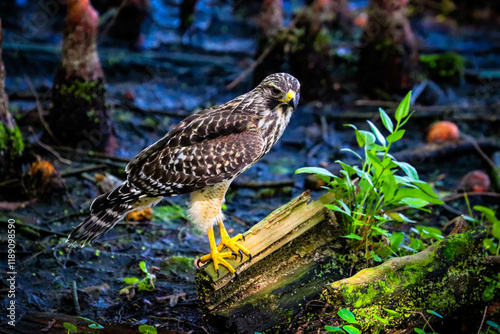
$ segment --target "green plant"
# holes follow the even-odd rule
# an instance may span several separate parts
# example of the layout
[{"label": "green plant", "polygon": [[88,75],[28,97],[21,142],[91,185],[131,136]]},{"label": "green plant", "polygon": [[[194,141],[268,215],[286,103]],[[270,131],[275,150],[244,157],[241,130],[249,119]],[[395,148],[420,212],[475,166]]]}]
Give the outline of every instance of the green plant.
[{"label": "green plant", "polygon": [[492,238],[485,238],[483,243],[487,251],[494,255],[499,255],[500,249],[500,220],[495,216],[495,211],[489,208],[482,206],[474,206],[473,209],[482,213],[481,221],[484,221],[485,217],[491,224],[491,231]]},{"label": "green plant", "polygon": [[67,334],[72,333],[77,333],[77,327],[74,325],[68,322],[64,322],[63,324],[64,328],[66,328],[68,330]]},{"label": "green plant", "polygon": [[[96,330],[99,330],[104,328],[103,326],[96,322],[88,318],[82,317],[80,316],[76,317],[90,323],[90,325],[88,325],[88,328],[93,329],[92,334],[95,334]],[[87,331],[86,332],[87,334]]]},{"label": "green plant", "polygon": [[486,322],[488,326],[488,327],[485,333],[489,334],[492,333],[500,333],[500,326],[494,322],[489,320]]},{"label": "green plant", "polygon": [[500,289],[500,274],[499,272],[496,276],[490,277],[483,277],[486,282],[488,283],[482,295],[482,300],[485,302],[489,302],[493,300],[495,296],[495,291],[496,289]]},{"label": "green plant", "polygon": [[139,332],[145,334],[157,334],[157,332],[156,328],[148,325],[142,325],[138,327]]},{"label": "green plant", "polygon": [[130,286],[124,289],[128,289],[132,287],[137,287],[139,291],[151,291],[155,289],[154,282],[156,279],[156,275],[152,274],[147,270],[145,261],[142,261],[138,263],[140,268],[146,275],[147,276],[142,279],[140,279],[136,277],[129,277],[123,278],[123,281],[128,285]]},{"label": "green plant", "polygon": [[[381,261],[380,254],[384,255],[383,249],[388,249],[384,246],[372,244],[373,237],[382,235],[390,239],[391,235],[381,224],[389,221],[406,222],[414,222],[402,214],[391,210],[405,205],[414,208],[427,211],[424,207],[429,203],[440,204],[444,203],[437,196],[433,189],[425,182],[421,181],[415,168],[408,163],[398,161],[389,153],[392,145],[403,137],[405,131],[402,127],[412,115],[409,111],[411,92],[409,92],[398,107],[395,113],[396,125],[383,109],[379,109],[381,119],[385,128],[389,133],[386,138],[372,122],[368,121],[371,131],[358,130],[352,123],[347,125],[354,129],[357,142],[363,150],[363,157],[349,148],[343,150],[353,154],[361,160],[361,166],[351,166],[339,160],[335,161],[342,166],[339,176],[335,176],[326,169],[315,167],[307,167],[298,169],[295,173],[312,173],[325,182],[329,190],[336,195],[337,201],[333,204],[326,204],[328,208],[343,214],[348,226],[348,233],[345,237],[357,242],[365,247],[365,256],[367,260]],[[402,242],[400,234],[393,240],[394,244]]]},{"label": "green plant", "polygon": [[326,325],[325,328],[328,332],[341,333],[355,334],[359,334],[361,333],[359,329],[350,324],[355,324],[359,323],[358,322],[355,318],[354,314],[350,311],[346,309],[340,309],[337,313],[341,319],[342,318],[345,321],[349,323],[349,324],[350,325],[343,325],[342,328],[333,326]]}]

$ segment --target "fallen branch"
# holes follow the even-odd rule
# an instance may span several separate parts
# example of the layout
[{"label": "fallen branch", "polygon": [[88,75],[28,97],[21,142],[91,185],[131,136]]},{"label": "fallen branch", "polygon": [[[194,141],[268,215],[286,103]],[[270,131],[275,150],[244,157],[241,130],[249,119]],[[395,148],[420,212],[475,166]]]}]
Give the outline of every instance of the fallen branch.
[{"label": "fallen branch", "polygon": [[[252,261],[227,260],[238,272],[238,277],[231,276],[225,268],[221,268],[220,278],[215,272],[211,263],[199,270],[196,276],[200,303],[209,316],[217,318],[217,322],[232,332],[243,333],[258,332],[287,319],[290,310],[295,310],[304,298],[311,298],[319,295],[320,287],[327,282],[326,276],[315,276],[316,271],[321,271],[319,260],[315,259],[316,255],[333,254],[345,245],[345,239],[338,238],[345,233],[333,214],[323,206],[333,201],[333,196],[328,194],[315,201],[310,202],[310,194],[306,192],[275,211],[245,233],[245,241],[240,242],[252,252]],[[277,311],[277,307],[282,308],[283,312]]]}]

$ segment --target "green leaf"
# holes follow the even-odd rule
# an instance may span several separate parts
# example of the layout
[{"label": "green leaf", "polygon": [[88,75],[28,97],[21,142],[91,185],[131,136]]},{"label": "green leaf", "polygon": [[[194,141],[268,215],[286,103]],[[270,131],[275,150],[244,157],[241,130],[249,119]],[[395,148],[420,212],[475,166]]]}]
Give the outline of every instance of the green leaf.
[{"label": "green leaf", "polygon": [[496,252],[496,246],[493,240],[487,238],[483,240],[483,244],[485,249],[491,253],[489,254],[495,254]]},{"label": "green leaf", "polygon": [[499,327],[499,325],[498,325],[494,322],[490,320],[486,321],[486,322],[488,325],[498,329]]},{"label": "green leaf", "polygon": [[145,273],[147,274],[148,272],[146,268],[146,264],[145,261],[140,261],[139,264],[140,269]]},{"label": "green leaf", "polygon": [[389,232],[386,230],[378,226],[371,226],[371,230],[377,232],[372,235],[383,235],[387,237],[389,237]]},{"label": "green leaf", "polygon": [[415,332],[419,334],[425,334],[427,333],[423,330],[418,328],[414,328]]},{"label": "green leaf", "polygon": [[419,178],[418,173],[414,167],[409,164],[405,162],[400,162],[394,161],[405,173],[412,181],[419,181]]},{"label": "green leaf", "polygon": [[[94,325],[100,326],[102,326],[98,324],[98,323],[91,319],[83,317],[78,316],[77,318],[80,319],[84,320],[88,322],[89,322]],[[102,328],[97,328],[100,329]]]},{"label": "green leaf", "polygon": [[68,322],[64,322],[63,325],[69,332],[73,333],[77,333],[77,327],[74,325]]},{"label": "green leaf", "polygon": [[411,223],[415,223],[416,221],[410,219],[401,213],[393,212],[385,212],[385,215],[398,222],[404,222]]},{"label": "green leaf", "polygon": [[354,314],[349,310],[347,309],[340,309],[337,313],[342,319],[350,323],[357,323],[357,319],[356,321]]},{"label": "green leaf", "polygon": [[[375,143],[376,140],[375,135],[370,132],[362,130],[358,130],[358,131],[362,137],[363,136],[365,143],[364,147],[365,146],[369,146]],[[359,145],[362,146],[364,145]]]},{"label": "green leaf", "polygon": [[128,285],[132,285],[138,283],[140,281],[139,278],[135,277],[125,277],[127,278],[123,278],[123,282]]},{"label": "green leaf", "polygon": [[383,146],[386,146],[386,142],[385,138],[378,129],[372,122],[368,120],[369,121],[367,121],[370,126],[373,133],[379,141]]},{"label": "green leaf", "polygon": [[157,332],[156,328],[148,325],[142,325],[138,327],[139,332],[145,334],[157,334]]},{"label": "green leaf", "polygon": [[389,171],[386,172],[388,173],[384,173],[383,176],[382,190],[384,195],[384,199],[385,201],[389,201],[393,200],[395,194],[398,189],[398,186],[395,178],[393,174]]},{"label": "green leaf", "polygon": [[337,204],[338,202],[339,204],[344,210],[348,215],[351,215],[351,211],[347,205],[342,201],[341,200],[337,200]]},{"label": "green leaf", "polygon": [[415,228],[421,236],[421,237],[426,238],[430,238],[434,239],[439,240],[443,239],[442,232],[438,229],[433,227],[417,225]]},{"label": "green leaf", "polygon": [[385,111],[381,108],[379,108],[380,115],[382,122],[387,130],[391,133],[393,133],[393,123],[392,121]]},{"label": "green leaf", "polygon": [[495,224],[492,229],[492,234],[496,239],[500,240],[500,224]]},{"label": "green leaf", "polygon": [[401,314],[398,312],[390,309],[384,308],[383,308],[385,311],[392,315],[397,317],[401,317]]},{"label": "green leaf", "polygon": [[386,319],[380,317],[375,314],[373,314],[373,317],[379,321],[383,324],[385,325],[389,325],[389,321]]},{"label": "green leaf", "polygon": [[405,198],[401,200],[401,202],[406,204],[411,207],[416,208],[421,208],[428,204],[429,202],[425,200],[418,198]]},{"label": "green leaf", "polygon": [[147,275],[149,276],[141,280],[140,281],[138,284],[138,290],[141,291],[152,291],[154,290],[154,286],[152,283],[152,281],[149,275]]},{"label": "green leaf", "polygon": [[342,237],[351,239],[362,240],[362,237],[352,233],[351,234],[343,236]]},{"label": "green leaf", "polygon": [[360,330],[353,326],[349,325],[345,325],[342,327],[347,333],[352,334],[360,334]]},{"label": "green leaf", "polygon": [[363,160],[361,156],[357,153],[351,149],[347,148],[344,148],[339,151],[343,151],[348,152],[354,155],[361,160]]},{"label": "green leaf", "polygon": [[351,166],[346,164],[339,160],[335,161],[340,164],[345,171],[347,172],[349,176],[356,174],[356,170],[352,167]]},{"label": "green leaf", "polygon": [[91,324],[99,325],[98,323],[93,320],[91,320],[91,319],[79,316],[76,317],[79,319],[81,319],[88,322],[93,323]]},{"label": "green leaf", "polygon": [[443,316],[432,310],[428,310],[426,311],[430,314],[432,314],[441,318],[443,318]]},{"label": "green leaf", "polygon": [[435,192],[430,185],[425,182],[421,181],[413,181],[413,184],[420,188],[422,190],[427,194],[430,196],[437,198],[438,196]]},{"label": "green leaf", "polygon": [[361,147],[365,146],[366,142],[365,136],[363,136],[361,132],[359,130],[355,130],[355,134],[357,143],[358,143],[359,147]]},{"label": "green leaf", "polygon": [[406,125],[406,123],[415,112],[416,111],[413,111],[406,117],[407,118],[402,121],[404,122],[401,122],[400,127],[402,127],[405,123]]},{"label": "green leaf", "polygon": [[378,262],[382,262],[382,260],[374,251],[370,251],[371,259],[372,257],[374,261]]},{"label": "green leaf", "polygon": [[444,202],[439,199],[432,197],[428,195],[419,188],[399,188],[397,192],[394,200],[397,201],[395,202],[400,201],[405,198],[417,198],[436,204],[441,204]]},{"label": "green leaf", "polygon": [[405,133],[405,130],[403,129],[401,129],[397,131],[392,133],[386,138],[387,142],[392,143],[397,141],[401,139]]},{"label": "green leaf", "polygon": [[304,173],[308,173],[312,174],[321,175],[327,176],[331,178],[335,177],[332,173],[325,169],[320,167],[304,167],[296,170],[296,174]]},{"label": "green leaf", "polygon": [[500,221],[496,218],[495,211],[489,208],[482,206],[477,205],[473,207],[473,209],[482,213],[483,213],[486,218],[487,219],[492,223],[496,224],[500,224]]},{"label": "green leaf", "polygon": [[326,325],[325,326],[324,328],[329,332],[332,332],[337,333],[339,332],[344,333],[346,332],[342,329],[338,327]]},{"label": "green leaf", "polygon": [[103,329],[104,327],[102,325],[93,323],[89,325],[89,328],[92,329]]},{"label": "green leaf", "polygon": [[328,209],[339,212],[343,213],[347,215],[351,215],[351,211],[346,211],[338,206],[334,204],[325,204],[325,207]]},{"label": "green leaf", "polygon": [[395,119],[399,122],[401,122],[409,113],[410,104],[411,96],[411,92],[410,90],[397,108],[395,114]]},{"label": "green leaf", "polygon": [[404,233],[402,232],[395,232],[391,235],[388,237],[391,249],[395,251],[397,250],[404,239]]}]

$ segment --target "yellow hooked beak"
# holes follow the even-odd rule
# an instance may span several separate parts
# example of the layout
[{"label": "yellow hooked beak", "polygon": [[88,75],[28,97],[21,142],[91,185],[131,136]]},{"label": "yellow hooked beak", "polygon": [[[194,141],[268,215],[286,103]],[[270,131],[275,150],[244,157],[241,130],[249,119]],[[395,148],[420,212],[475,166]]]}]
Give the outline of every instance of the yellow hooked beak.
[{"label": "yellow hooked beak", "polygon": [[286,102],[288,103],[295,108],[296,108],[298,103],[298,99],[296,98],[296,94],[293,90],[289,90],[284,99],[281,99],[278,101],[282,102]]}]

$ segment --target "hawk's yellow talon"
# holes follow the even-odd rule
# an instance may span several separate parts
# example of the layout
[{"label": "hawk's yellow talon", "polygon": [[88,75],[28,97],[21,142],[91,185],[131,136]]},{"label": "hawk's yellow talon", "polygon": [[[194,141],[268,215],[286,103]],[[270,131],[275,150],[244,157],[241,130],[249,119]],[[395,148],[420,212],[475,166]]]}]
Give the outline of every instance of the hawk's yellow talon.
[{"label": "hawk's yellow talon", "polygon": [[251,258],[250,251],[239,243],[237,241],[244,239],[243,234],[238,234],[232,238],[230,238],[223,224],[222,220],[218,220],[218,225],[220,230],[221,238],[221,243],[217,246],[217,250],[221,251],[224,247],[224,246],[230,249],[235,253],[241,255],[241,262],[243,259],[243,254]]},{"label": "hawk's yellow talon", "polygon": [[211,250],[210,253],[201,257],[197,260],[197,264],[201,263],[199,262],[205,263],[210,260],[212,260],[214,267],[214,269],[219,276],[219,265],[226,267],[231,274],[236,274],[234,269],[224,258],[231,258],[234,256],[232,251],[222,252],[221,253],[215,243],[215,239],[214,235],[213,228],[209,228],[208,232],[208,236]]}]

